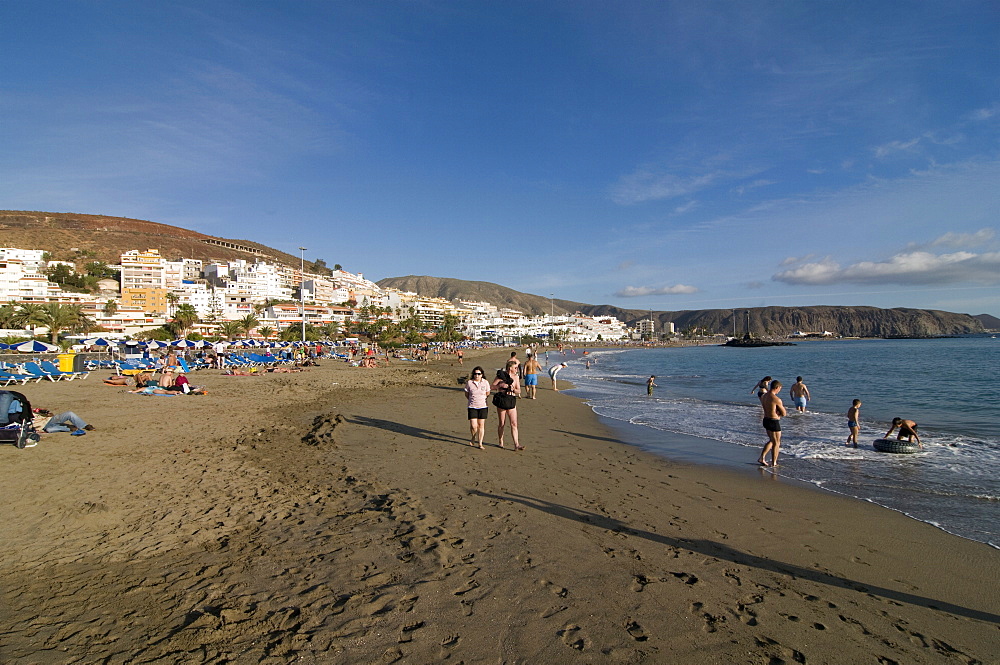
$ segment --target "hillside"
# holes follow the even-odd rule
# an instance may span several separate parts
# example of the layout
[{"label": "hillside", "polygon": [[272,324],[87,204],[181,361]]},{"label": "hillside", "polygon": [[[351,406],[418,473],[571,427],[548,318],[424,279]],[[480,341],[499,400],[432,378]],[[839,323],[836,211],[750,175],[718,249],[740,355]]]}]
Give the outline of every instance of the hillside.
[{"label": "hillside", "polygon": [[[87,260],[99,260],[110,264],[118,263],[121,253],[132,249],[144,250],[155,247],[166,259],[191,258],[207,261],[252,260],[257,256],[267,257],[271,261],[292,266],[299,265],[299,258],[253,241],[219,238],[177,227],[149,221],[97,215],[20,211],[0,211],[0,246],[46,250],[54,259],[74,261],[79,259],[76,250],[88,251]],[[240,248],[219,246],[219,242],[235,245]]]},{"label": "hillside", "polygon": [[[983,332],[983,325],[977,317],[941,311],[902,308],[886,309],[863,307],[814,306],[810,307],[767,307],[735,310],[736,333],[742,335],[746,330],[748,310],[750,314],[750,332],[755,335],[785,336],[795,331],[814,332],[828,331],[845,336],[874,337],[889,335],[933,335]],[[397,288],[427,296],[490,302],[501,307],[510,307],[531,314],[540,314],[549,312],[549,298],[523,293],[493,283],[421,276],[386,278],[378,282],[380,286]],[[659,329],[664,323],[673,322],[678,331],[690,328],[702,328],[713,334],[733,334],[734,314],[732,309],[712,309],[708,310],[656,311],[652,313]],[[642,309],[625,309],[608,305],[590,305],[557,299],[553,301],[556,314],[578,311],[591,316],[614,316],[630,325],[649,316],[649,311]]]},{"label": "hillside", "polygon": [[550,308],[557,314],[573,313],[585,304],[556,299],[551,302],[547,297],[528,294],[489,282],[472,281],[426,276],[412,276],[386,278],[376,282],[380,287],[398,289],[432,297],[441,297],[450,300],[458,299],[489,302],[500,307],[512,308],[530,314],[550,313]]},{"label": "hillside", "polygon": [[1000,330],[1000,318],[987,314],[980,314],[973,317],[979,321],[985,329],[993,331]]}]

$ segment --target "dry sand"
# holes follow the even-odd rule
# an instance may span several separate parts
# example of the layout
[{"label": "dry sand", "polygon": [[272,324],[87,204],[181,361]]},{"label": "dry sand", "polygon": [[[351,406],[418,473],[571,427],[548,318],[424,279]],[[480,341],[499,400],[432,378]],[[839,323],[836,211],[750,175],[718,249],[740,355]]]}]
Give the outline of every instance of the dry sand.
[{"label": "dry sand", "polygon": [[[98,375],[81,382],[31,384],[23,389],[36,406],[75,410],[98,428],[87,435],[49,434],[32,450],[0,445],[0,657],[3,663],[787,663],[1000,663],[1000,552],[868,504],[712,467],[677,465],[620,444],[579,400],[541,387],[538,401],[520,400],[523,451],[469,448],[464,399],[456,379],[478,363],[494,368],[505,352],[467,359],[464,369],[451,361],[368,370],[330,363],[303,374],[233,377],[202,371],[192,381],[209,387],[207,396],[143,397],[102,385]],[[487,443],[495,443],[496,413],[490,413]]]}]

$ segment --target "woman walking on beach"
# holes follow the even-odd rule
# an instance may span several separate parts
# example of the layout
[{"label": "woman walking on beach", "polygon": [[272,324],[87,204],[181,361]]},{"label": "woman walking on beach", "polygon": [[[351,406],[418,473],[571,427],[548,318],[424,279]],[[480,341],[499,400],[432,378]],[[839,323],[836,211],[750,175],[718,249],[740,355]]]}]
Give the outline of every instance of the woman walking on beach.
[{"label": "woman walking on beach", "polygon": [[[524,449],[519,443],[516,404],[517,397],[520,392],[520,386],[517,376],[511,374],[509,369],[502,369],[497,371],[496,378],[491,386],[496,392],[492,401],[497,408],[498,420],[498,446],[504,449],[504,432],[507,421],[509,421],[515,451]],[[510,360],[507,367],[511,366]]]},{"label": "woman walking on beach", "polygon": [[488,410],[486,399],[491,390],[490,383],[484,377],[485,372],[482,367],[478,366],[473,369],[470,378],[466,381],[464,390],[468,400],[468,417],[471,436],[470,445],[484,449],[483,441]]}]

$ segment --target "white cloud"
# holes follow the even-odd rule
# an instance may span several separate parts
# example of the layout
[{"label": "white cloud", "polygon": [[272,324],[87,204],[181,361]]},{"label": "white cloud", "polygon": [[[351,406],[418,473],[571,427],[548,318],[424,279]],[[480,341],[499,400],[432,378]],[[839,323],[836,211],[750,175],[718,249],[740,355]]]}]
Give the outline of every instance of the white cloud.
[{"label": "white cloud", "polygon": [[635,297],[655,295],[665,295],[688,294],[698,293],[701,290],[691,285],[676,284],[678,285],[659,287],[638,287],[628,286],[613,294],[618,297]]},{"label": "white cloud", "polygon": [[776,184],[777,181],[760,179],[750,183],[734,188],[732,191],[741,196],[747,192],[758,188]]},{"label": "white cloud", "polygon": [[928,246],[944,246],[957,248],[962,247],[968,248],[981,246],[993,240],[995,236],[995,230],[990,228],[984,228],[974,233],[958,233],[948,232],[931,242]]},{"label": "white cloud", "polygon": [[855,263],[844,268],[828,257],[820,261],[806,264],[775,274],[773,280],[794,285],[825,285],[843,283],[866,284],[952,284],[973,282],[991,284],[1000,284],[1000,252],[977,254],[963,251],[937,255],[923,250],[898,254],[885,261],[874,262],[866,261]]},{"label": "white cloud", "polygon": [[681,215],[690,211],[698,207],[699,205],[698,201],[692,200],[681,205],[676,207],[673,212],[674,215]]},{"label": "white cloud", "polygon": [[781,261],[780,264],[782,266],[792,265],[798,263],[810,260],[815,254],[808,254],[801,257],[788,257]]},{"label": "white cloud", "polygon": [[922,137],[918,137],[907,141],[893,141],[874,148],[875,156],[879,158],[883,158],[893,153],[898,152],[908,151],[919,143]]},{"label": "white cloud", "polygon": [[647,201],[674,198],[691,194],[712,184],[722,174],[713,173],[684,177],[668,173],[655,173],[648,169],[641,169],[633,173],[622,176],[617,184],[612,188],[611,197],[613,201],[622,205],[629,205]]},{"label": "white cloud", "polygon": [[1000,110],[1000,104],[996,104],[992,106],[975,110],[972,114],[972,119],[979,121],[987,120],[995,116]]}]

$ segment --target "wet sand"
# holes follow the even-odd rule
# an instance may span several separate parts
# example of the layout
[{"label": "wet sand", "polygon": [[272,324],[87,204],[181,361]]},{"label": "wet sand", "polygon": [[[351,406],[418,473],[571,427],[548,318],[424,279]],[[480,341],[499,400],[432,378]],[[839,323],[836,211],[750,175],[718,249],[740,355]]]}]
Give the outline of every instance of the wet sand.
[{"label": "wet sand", "polygon": [[[330,363],[304,373],[229,378],[207,370],[191,380],[210,389],[206,396],[142,397],[100,384],[100,374],[81,382],[31,384],[22,389],[36,406],[75,411],[98,428],[83,437],[52,433],[28,451],[0,445],[0,662],[9,663],[738,663],[992,663],[1000,652],[1000,552],[872,505],[716,467],[671,463],[620,443],[578,399],[540,387],[538,400],[519,400],[522,451],[471,448],[459,378],[477,363],[495,369],[507,351],[466,358],[465,368],[446,360],[371,370]],[[496,415],[490,413],[486,442],[495,445]]]}]

